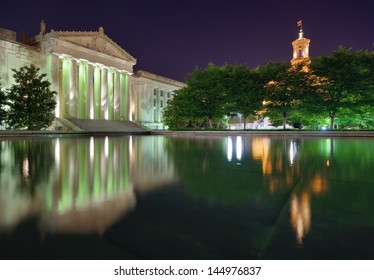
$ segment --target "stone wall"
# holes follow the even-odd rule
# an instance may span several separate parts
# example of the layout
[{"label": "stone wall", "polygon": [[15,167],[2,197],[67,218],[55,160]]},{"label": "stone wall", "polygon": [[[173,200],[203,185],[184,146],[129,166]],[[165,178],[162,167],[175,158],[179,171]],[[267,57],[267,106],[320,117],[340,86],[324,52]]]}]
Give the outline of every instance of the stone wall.
[{"label": "stone wall", "polygon": [[14,41],[0,39],[0,76],[3,86],[9,86],[14,83],[13,74],[12,68],[17,69],[23,66],[34,64],[39,67],[41,67],[41,54],[37,48],[32,47],[25,45],[19,43]]}]

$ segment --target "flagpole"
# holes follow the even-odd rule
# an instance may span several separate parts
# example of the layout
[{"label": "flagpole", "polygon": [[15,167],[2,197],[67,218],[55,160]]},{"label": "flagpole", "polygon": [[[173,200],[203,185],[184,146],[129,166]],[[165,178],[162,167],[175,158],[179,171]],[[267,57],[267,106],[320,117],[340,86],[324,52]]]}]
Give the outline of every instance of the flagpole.
[{"label": "flagpole", "polygon": [[300,27],[299,36],[300,39],[301,37],[302,39],[303,35],[302,20],[299,20],[297,23],[298,27]]}]

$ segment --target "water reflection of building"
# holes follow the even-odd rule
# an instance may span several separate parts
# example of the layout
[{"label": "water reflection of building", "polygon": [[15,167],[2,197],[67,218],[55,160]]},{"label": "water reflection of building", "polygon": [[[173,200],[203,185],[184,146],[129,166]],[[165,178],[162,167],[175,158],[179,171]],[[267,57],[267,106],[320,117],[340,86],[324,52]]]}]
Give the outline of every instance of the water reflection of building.
[{"label": "water reflection of building", "polygon": [[91,232],[102,233],[107,227],[136,207],[136,192],[147,192],[164,186],[176,180],[173,165],[165,149],[165,138],[141,137],[92,137],[90,138],[77,138],[46,140],[45,143],[52,143],[49,152],[52,156],[49,164],[48,177],[38,182],[34,193],[25,193],[23,189],[25,182],[25,174],[29,177],[24,158],[21,163],[21,169],[15,172],[14,164],[10,159],[14,158],[15,145],[13,141],[2,142],[1,156],[0,215],[0,228],[12,229],[22,220],[34,216],[40,217],[41,232],[67,232],[86,233]]},{"label": "water reflection of building", "polygon": [[139,141],[132,141],[132,149],[135,155],[132,159],[131,164],[131,176],[137,192],[147,192],[172,184],[176,182],[176,177],[173,160],[166,151],[166,146],[167,138],[159,136],[155,136],[153,137],[144,137]]}]

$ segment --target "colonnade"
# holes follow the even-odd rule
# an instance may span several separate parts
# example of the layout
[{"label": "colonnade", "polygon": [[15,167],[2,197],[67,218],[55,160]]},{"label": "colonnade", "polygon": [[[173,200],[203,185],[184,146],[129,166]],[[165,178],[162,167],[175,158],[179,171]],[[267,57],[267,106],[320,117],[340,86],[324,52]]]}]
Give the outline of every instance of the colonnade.
[{"label": "colonnade", "polygon": [[125,71],[80,59],[75,59],[69,56],[59,56],[59,84],[58,117],[73,117],[83,119],[90,119],[125,120],[129,120],[129,74]]}]

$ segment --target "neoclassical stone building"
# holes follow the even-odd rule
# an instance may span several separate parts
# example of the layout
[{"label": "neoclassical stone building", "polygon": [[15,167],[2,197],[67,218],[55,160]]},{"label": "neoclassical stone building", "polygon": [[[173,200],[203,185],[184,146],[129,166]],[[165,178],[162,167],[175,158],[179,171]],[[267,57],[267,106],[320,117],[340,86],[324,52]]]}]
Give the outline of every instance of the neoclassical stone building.
[{"label": "neoclassical stone building", "polygon": [[184,87],[184,83],[144,71],[133,72],[137,60],[107,36],[101,26],[98,31],[83,32],[79,31],[51,31],[47,33],[45,25],[42,21],[40,34],[26,40],[21,34],[18,42],[15,32],[0,28],[0,76],[3,86],[7,86],[13,83],[12,68],[18,68],[32,63],[41,68],[41,72],[46,73],[51,85],[52,89],[58,92],[56,111],[56,117],[62,118],[122,120],[128,120],[141,123],[152,128],[162,128],[162,112],[167,103],[168,99],[172,98],[174,91]]}]

